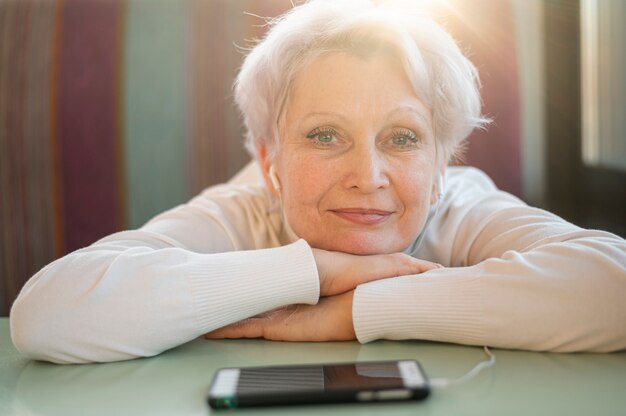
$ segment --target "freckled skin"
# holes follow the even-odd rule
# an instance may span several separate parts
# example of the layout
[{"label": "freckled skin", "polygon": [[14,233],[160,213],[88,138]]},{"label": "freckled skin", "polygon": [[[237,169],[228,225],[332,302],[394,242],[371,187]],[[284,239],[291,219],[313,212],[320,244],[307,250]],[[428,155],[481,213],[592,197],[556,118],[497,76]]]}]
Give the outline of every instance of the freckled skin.
[{"label": "freckled skin", "polygon": [[[334,52],[318,58],[300,72],[293,83],[289,103],[281,123],[280,148],[273,167],[281,185],[281,198],[286,218],[296,235],[307,240],[312,247],[355,254],[378,254],[404,251],[421,232],[436,191],[437,166],[431,112],[416,96],[398,61],[388,56],[359,57],[348,53]],[[271,162],[262,157],[266,176]]]}]

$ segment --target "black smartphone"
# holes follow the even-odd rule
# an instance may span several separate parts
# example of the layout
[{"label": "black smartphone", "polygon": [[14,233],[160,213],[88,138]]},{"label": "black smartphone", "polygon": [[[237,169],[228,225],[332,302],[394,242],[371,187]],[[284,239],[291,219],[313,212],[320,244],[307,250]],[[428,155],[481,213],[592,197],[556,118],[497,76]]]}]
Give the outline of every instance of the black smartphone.
[{"label": "black smartphone", "polygon": [[208,400],[210,406],[215,409],[229,409],[241,407],[356,402],[418,400],[426,398],[430,391],[428,379],[419,363],[414,360],[396,360],[394,361],[360,362],[331,364],[277,366],[265,367],[229,368],[219,369],[214,377],[209,393]]}]

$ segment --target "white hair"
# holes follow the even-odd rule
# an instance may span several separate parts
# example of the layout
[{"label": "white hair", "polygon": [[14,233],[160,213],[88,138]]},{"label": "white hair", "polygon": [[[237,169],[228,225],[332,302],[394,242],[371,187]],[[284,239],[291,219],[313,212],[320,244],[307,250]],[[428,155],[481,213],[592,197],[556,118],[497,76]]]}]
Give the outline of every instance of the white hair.
[{"label": "white hair", "polygon": [[463,54],[451,36],[415,6],[387,2],[379,5],[370,0],[311,0],[295,7],[283,15],[268,21],[270,28],[265,36],[246,57],[235,82],[235,99],[242,113],[247,131],[246,146],[253,157],[258,158],[260,146],[265,146],[271,159],[275,156],[279,145],[279,124],[288,100],[290,88],[297,73],[313,60],[325,53],[341,51],[364,55],[392,53],[400,60],[417,96],[432,112],[434,133],[440,162],[446,161],[458,151],[462,142],[474,128],[483,126],[490,121],[481,115],[480,85],[476,68]]}]

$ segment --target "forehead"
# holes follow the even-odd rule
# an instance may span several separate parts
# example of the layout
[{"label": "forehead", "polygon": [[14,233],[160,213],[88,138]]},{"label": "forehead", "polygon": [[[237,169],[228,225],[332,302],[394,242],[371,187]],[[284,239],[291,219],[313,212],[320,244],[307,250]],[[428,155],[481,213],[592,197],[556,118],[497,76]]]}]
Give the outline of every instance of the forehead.
[{"label": "forehead", "polygon": [[329,52],[313,59],[297,73],[292,83],[285,109],[287,118],[300,117],[309,113],[339,113],[348,116],[357,112],[364,112],[374,114],[384,114],[395,109],[407,109],[419,114],[424,118],[430,120],[430,111],[417,96],[400,60],[390,54],[363,55],[346,52]]}]

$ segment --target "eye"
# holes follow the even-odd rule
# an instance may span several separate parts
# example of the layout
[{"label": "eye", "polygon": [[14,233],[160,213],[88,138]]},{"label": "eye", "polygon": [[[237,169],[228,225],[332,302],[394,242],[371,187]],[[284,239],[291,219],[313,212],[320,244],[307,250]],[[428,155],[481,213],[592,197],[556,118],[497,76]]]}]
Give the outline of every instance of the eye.
[{"label": "eye", "polygon": [[306,137],[311,140],[314,144],[322,146],[328,146],[332,144],[337,141],[337,134],[335,130],[330,128],[317,128],[307,135]]},{"label": "eye", "polygon": [[411,130],[403,128],[398,129],[394,129],[391,136],[389,143],[394,148],[401,150],[409,150],[417,147],[420,141],[416,133]]}]

